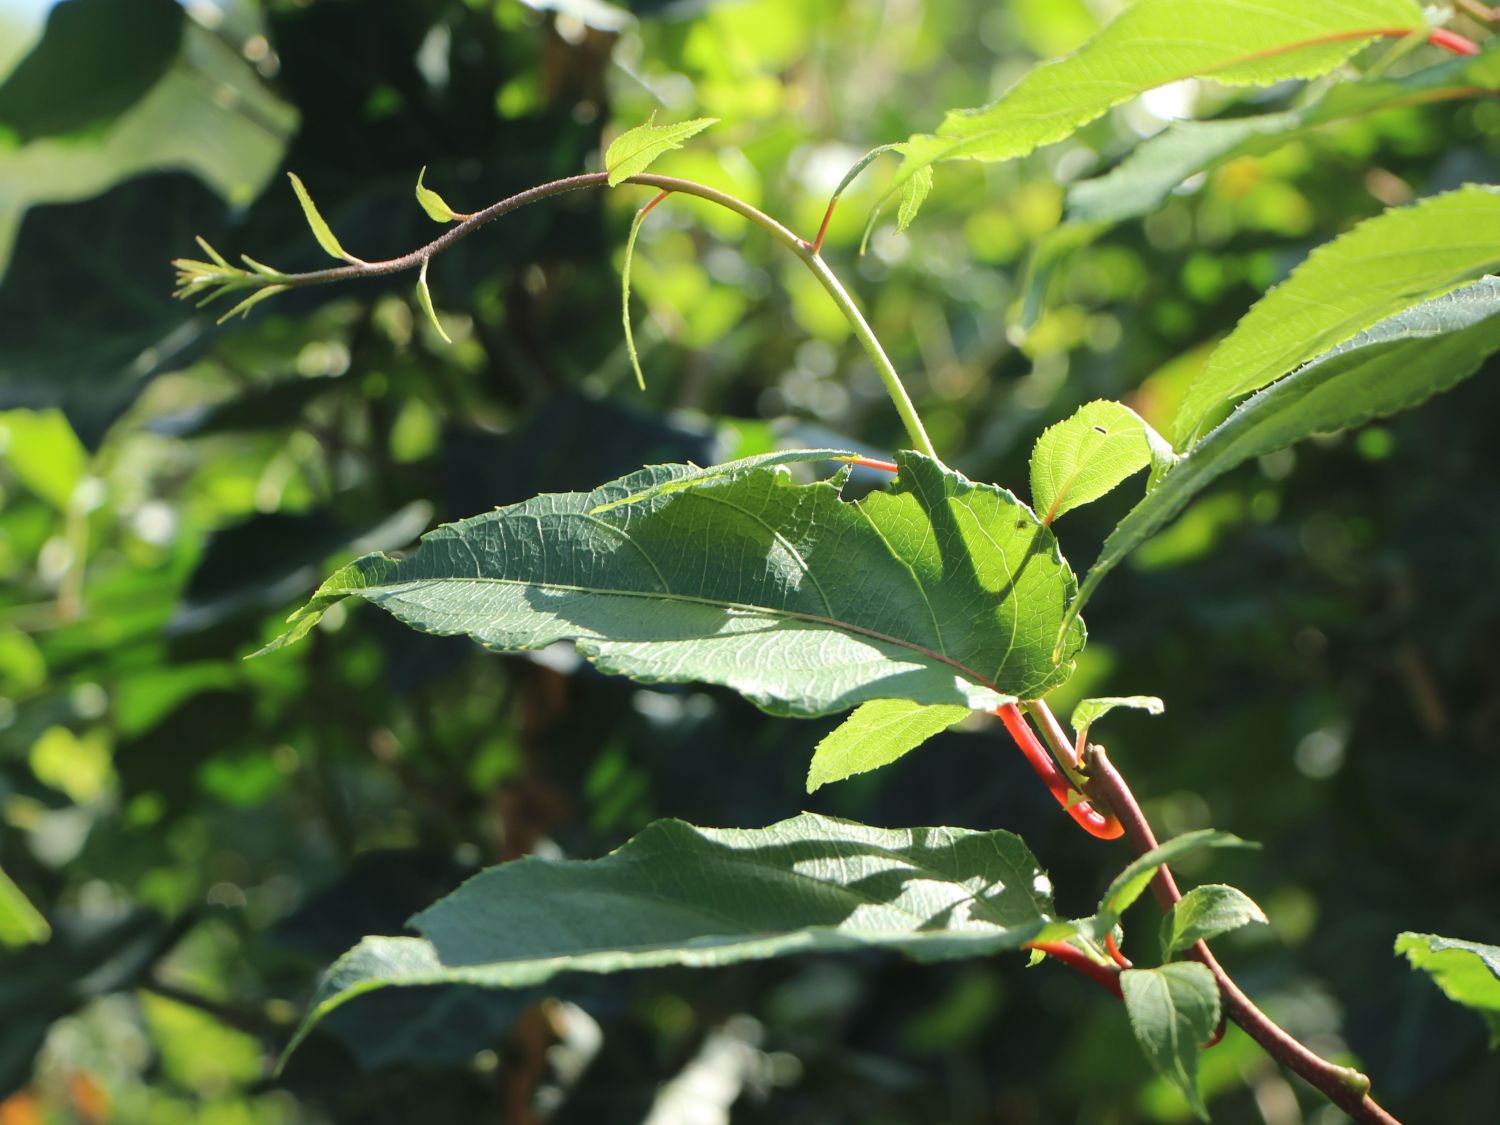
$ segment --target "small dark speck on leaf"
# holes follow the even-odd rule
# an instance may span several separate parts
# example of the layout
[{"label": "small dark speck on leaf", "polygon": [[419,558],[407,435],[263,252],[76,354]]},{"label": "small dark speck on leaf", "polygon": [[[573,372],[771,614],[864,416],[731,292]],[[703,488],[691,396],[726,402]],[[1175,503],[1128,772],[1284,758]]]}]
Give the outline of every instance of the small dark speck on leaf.
[{"label": "small dark speck on leaf", "polygon": [[1103,426],[1095,424],[1093,427],[1094,430],[1102,435],[1108,436],[1108,432]]}]

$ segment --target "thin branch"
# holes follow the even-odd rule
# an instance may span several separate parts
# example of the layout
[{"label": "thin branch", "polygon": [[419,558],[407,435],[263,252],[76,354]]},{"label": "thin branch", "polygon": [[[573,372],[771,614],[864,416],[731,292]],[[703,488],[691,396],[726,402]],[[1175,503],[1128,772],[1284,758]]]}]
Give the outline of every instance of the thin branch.
[{"label": "thin branch", "polygon": [[[831,296],[874,365],[902,421],[914,449],[936,460],[936,451],[896,369],[848,291],[811,246],[780,223],[744,201],[706,185],[677,178],[645,173],[620,181],[704,199],[732,211],[760,227],[799,258]],[[428,244],[399,257],[294,274],[271,271],[265,276],[269,287],[296,288],[387,275],[420,268],[429,260],[492,221],[532,203],[578,190],[608,186],[607,172],[580,174],[537,186],[497,202],[454,225]],[[206,291],[184,284],[184,296]]]},{"label": "thin branch", "polygon": [[[1369,1078],[1352,1068],[1340,1067],[1321,1058],[1276,1024],[1250,1000],[1222,968],[1204,942],[1199,941],[1189,953],[1211,970],[1219,987],[1225,1014],[1242,1028],[1285,1067],[1302,1077],[1358,1122],[1374,1125],[1400,1125],[1399,1121],[1368,1096]],[[1157,846],[1156,838],[1130,788],[1101,747],[1090,746],[1084,767],[1089,777],[1088,792],[1109,804],[1121,821],[1125,834],[1138,854],[1144,854]],[[1170,911],[1182,897],[1170,871],[1164,866],[1158,869],[1151,884],[1153,893],[1164,911]]]}]

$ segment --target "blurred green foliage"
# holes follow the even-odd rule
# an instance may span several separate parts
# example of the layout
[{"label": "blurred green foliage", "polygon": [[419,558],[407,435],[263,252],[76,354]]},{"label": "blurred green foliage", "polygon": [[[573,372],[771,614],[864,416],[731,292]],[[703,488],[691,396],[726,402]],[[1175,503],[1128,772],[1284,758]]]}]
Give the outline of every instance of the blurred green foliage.
[{"label": "blurred green foliage", "polygon": [[[652,115],[723,122],[652,169],[721,186],[809,234],[844,171],[868,147],[932,127],[948,107],[982,104],[1034,63],[1080,44],[1117,5],[1094,0],[861,4],[852,0],[529,0],[213,0],[62,41],[113,5],[63,0],[43,29],[0,11],[0,869],[51,928],[0,926],[0,1122],[621,1121],[676,1121],[716,1078],[725,1122],[1173,1122],[1189,1114],[1130,1044],[1124,1009],[1079,979],[1012,959],[923,968],[878,956],[644,974],[515,998],[448,987],[347,1005],[276,1080],[270,1072],[324,966],[366,934],[389,934],[479,866],[531,853],[600,856],[657,816],[757,827],[807,808],[893,827],[935,823],[1018,831],[1082,912],[1124,856],[1081,837],[992,730],[955,729],[890,769],[803,794],[808,755],[835,722],[776,722],[718,689],[648,689],[597,675],[566,652],[512,659],[410,632],[376,612],[331,613],[304,648],[244,663],[334,561],[542,491],[590,487],[647,462],[724,460],[796,441],[887,451],[903,439],[877,377],[811,277],[735,216],[677,197],[652,212],[635,255],[645,393],[636,392],[620,334],[617,266],[640,189],[568,196],[510,218],[434,260],[429,283],[453,346],[438,340],[400,279],[287,294],[225,329],[170,298],[170,258],[193,253],[194,234],[290,270],[325,264],[279,171],[296,171],[349,251],[369,259],[408,251],[436,229],[411,198],[417,173],[461,211],[592,166],[610,137]],[[1167,700],[1164,717],[1111,716],[1110,746],[1165,835],[1213,825],[1266,846],[1214,860],[1213,876],[1249,891],[1271,921],[1221,941],[1226,963],[1271,1013],[1322,1051],[1360,1062],[1394,1112],[1459,1124],[1500,1120],[1500,1070],[1478,1021],[1389,954],[1402,929],[1500,942],[1500,851],[1484,801],[1500,782],[1497,384],[1490,371],[1414,413],[1240,466],[1110,579],[1090,608],[1091,647],[1053,704],[1147,691]],[[1178,113],[1244,115],[1285,110],[1296,92],[1173,88],[1111,112],[1068,141],[1007,165],[944,167],[916,227],[879,226],[864,258],[853,252],[882,183],[879,164],[844,195],[826,245],[914,390],[939,450],[967,475],[1020,488],[1035,436],[1093,398],[1120,398],[1164,428],[1212,342],[1313,246],[1388,205],[1500,175],[1500,106],[1488,101],[1418,104],[1333,123],[1212,170],[1144,218],[1060,239],[1069,183],[1104,170]],[[1336,1119],[1235,1032],[1201,1060],[1205,1095],[1223,1123]],[[1130,484],[1065,523],[1064,549],[1081,566],[1130,502]],[[70,70],[104,35],[107,71]]]}]

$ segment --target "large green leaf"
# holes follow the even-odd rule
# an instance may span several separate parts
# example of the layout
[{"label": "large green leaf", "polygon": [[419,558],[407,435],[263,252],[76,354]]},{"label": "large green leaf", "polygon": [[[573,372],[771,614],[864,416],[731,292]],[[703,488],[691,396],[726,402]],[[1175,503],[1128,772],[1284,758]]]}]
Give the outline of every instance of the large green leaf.
[{"label": "large green leaf", "polygon": [[[1050,651],[1076,584],[1050,533],[1009,491],[972,482],[922,455],[905,451],[893,489],[846,504],[835,481],[798,485],[762,457],[707,470],[681,465],[646,468],[588,493],[550,494],[435,530],[409,558],[368,555],[331,576],[271,649],[302,636],[332,604],[352,595],[374,602],[416,629],[444,635],[465,634],[496,650],[519,651],[569,639],[601,669],[649,682],[703,681],[728,685],[772,713],[817,716],[876,699],[906,699],[919,703],[993,707],[1009,696],[1034,699],[1065,679],[1085,631],[1072,626],[1062,663],[1054,665]],[[671,491],[687,478],[697,478],[695,487]]]},{"label": "large green leaf", "polygon": [[1415,302],[1442,293],[1500,264],[1500,190],[1473,185],[1374,217],[1317,249],[1284,281],[1255,304],[1213,354],[1186,393],[1171,434],[1178,448],[1185,448],[1231,402],[1278,379],[1296,367]]},{"label": "large green leaf", "polygon": [[1390,318],[1254,395],[1162,476],[1158,484],[1113,530],[1089,573],[1071,612],[1079,612],[1100,582],[1126,556],[1178,514],[1190,500],[1216,478],[1245,461],[1285,447],[1315,433],[1334,431],[1409,408],[1473,375],[1487,356],[1500,348],[1500,279],[1489,278],[1416,306]]},{"label": "large green leaf", "polygon": [[965,707],[947,705],[931,706],[903,700],[877,700],[860,705],[840,726],[819,742],[809,767],[806,785],[809,794],[824,785],[890,764],[932,737],[966,718],[972,712]]},{"label": "large green leaf", "polygon": [[1146,970],[1125,970],[1121,975],[1122,990],[1134,1036],[1153,1068],[1183,1093],[1196,1113],[1203,1121],[1209,1118],[1197,1087],[1197,1070],[1200,1047],[1212,1037],[1220,1018],[1219,989],[1209,968],[1195,962],[1177,962]]},{"label": "large green leaf", "polygon": [[1189,178],[1237,158],[1265,154],[1296,137],[1329,124],[1396,107],[1472,96],[1500,88],[1500,49],[1492,49],[1476,57],[1451,60],[1401,77],[1340,84],[1315,101],[1285,112],[1202,121],[1178,121],[1136,147],[1128,157],[1106,175],[1072,184],[1066,193],[1069,222],[1114,222],[1142,216],[1158,208],[1173,190]]},{"label": "large green leaf", "polygon": [[1397,936],[1395,953],[1405,955],[1413,966],[1429,973],[1440,988],[1453,1000],[1475,1010],[1489,1027],[1491,1048],[1500,1047],[1500,947],[1428,934],[1405,932]]},{"label": "large green leaf", "polygon": [[974,957],[1011,949],[1072,927],[1053,921],[1050,882],[1022,841],[1011,833],[947,828],[880,829],[808,813],[758,830],[701,829],[678,821],[657,821],[619,850],[599,860],[562,862],[529,858],[486,870],[410,921],[424,939],[368,937],[330,969],[292,1046],[329,1013],[362,993],[384,987],[461,983],[508,989],[532,987],[563,973],[608,973],[670,965],[711,967],[796,954],[892,949],[922,960]]},{"label": "large green leaf", "polygon": [[1138,0],[1073,55],[1037,67],[997,101],[983,108],[949,112],[934,135],[917,135],[899,146],[905,157],[898,185],[937,161],[965,158],[992,162],[1022,156],[1039,147],[1062,140],[1115,105],[1169,82],[1205,76],[1227,84],[1263,85],[1294,78],[1311,78],[1333,69],[1374,37],[1400,28],[1416,32],[1426,27],[1416,0],[1256,0]]}]

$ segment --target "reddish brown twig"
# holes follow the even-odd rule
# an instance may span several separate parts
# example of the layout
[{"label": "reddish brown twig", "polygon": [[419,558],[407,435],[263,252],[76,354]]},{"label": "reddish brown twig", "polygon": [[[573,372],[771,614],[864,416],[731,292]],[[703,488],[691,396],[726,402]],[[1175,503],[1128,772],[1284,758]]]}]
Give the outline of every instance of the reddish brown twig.
[{"label": "reddish brown twig", "polygon": [[1075,946],[1061,942],[1034,942],[1026,944],[1025,948],[1034,949],[1055,959],[1094,981],[1118,998],[1123,999],[1119,968],[1095,961]]}]

